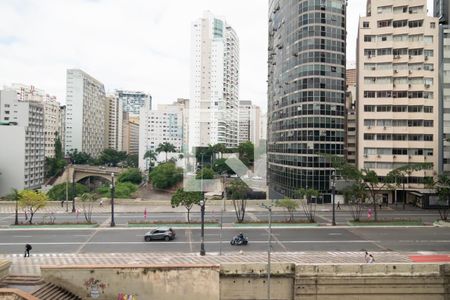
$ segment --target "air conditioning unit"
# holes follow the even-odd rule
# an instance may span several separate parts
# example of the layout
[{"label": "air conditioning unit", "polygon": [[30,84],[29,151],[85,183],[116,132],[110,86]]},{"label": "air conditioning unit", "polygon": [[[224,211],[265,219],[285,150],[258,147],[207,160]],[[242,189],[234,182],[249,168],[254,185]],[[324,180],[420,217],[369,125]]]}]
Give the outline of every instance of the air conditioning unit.
[{"label": "air conditioning unit", "polygon": [[408,84],[408,87],[411,88],[413,86],[410,84]]},{"label": "air conditioning unit", "polygon": [[396,87],[396,84],[394,82],[393,87]]},{"label": "air conditioning unit", "polygon": [[409,155],[408,158],[411,159],[412,157],[413,156]]},{"label": "air conditioning unit", "polygon": [[425,84],[426,89],[427,88],[430,88],[430,84]]},{"label": "air conditioning unit", "polygon": [[369,129],[371,129],[371,126],[366,127]]},{"label": "air conditioning unit", "polygon": [[393,157],[395,160],[396,156],[396,155],[394,155]]},{"label": "air conditioning unit", "polygon": [[424,160],[427,160],[427,156],[424,156]]},{"label": "air conditioning unit", "polygon": [[376,70],[376,67],[372,67],[371,70]]},{"label": "air conditioning unit", "polygon": [[364,157],[367,158],[368,156],[368,154],[364,154]]},{"label": "air conditioning unit", "polygon": [[409,70],[409,74],[412,74],[412,72],[413,71]]},{"label": "air conditioning unit", "polygon": [[398,70],[394,70],[394,73],[398,73]]},{"label": "air conditioning unit", "polygon": [[384,126],[383,129],[386,130],[386,126]]},{"label": "air conditioning unit", "polygon": [[376,156],[379,158],[381,158],[381,155],[379,154]]},{"label": "air conditioning unit", "polygon": [[425,56],[425,60],[427,61],[428,60],[428,56]]},{"label": "air conditioning unit", "polygon": [[412,55],[409,55],[409,59],[412,59]]}]

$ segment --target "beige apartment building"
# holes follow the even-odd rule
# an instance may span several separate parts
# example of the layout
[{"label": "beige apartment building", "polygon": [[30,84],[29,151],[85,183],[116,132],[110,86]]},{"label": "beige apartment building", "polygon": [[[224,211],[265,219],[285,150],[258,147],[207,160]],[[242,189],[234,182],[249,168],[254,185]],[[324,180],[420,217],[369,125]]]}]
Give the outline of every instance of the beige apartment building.
[{"label": "beige apartment building", "polygon": [[406,189],[410,191],[410,197],[420,196],[420,192],[424,192],[423,178],[437,175],[439,154],[438,147],[439,142],[438,129],[439,125],[438,34],[438,19],[427,15],[427,0],[367,0],[367,16],[360,18],[359,26],[357,62],[358,76],[357,110],[358,124],[358,147],[357,164],[359,168],[368,168],[376,171],[379,176],[383,176],[393,169],[407,164],[429,162],[434,164],[434,169],[412,173],[407,180]]},{"label": "beige apartment building", "polygon": [[346,88],[347,86],[346,95],[346,119],[345,126],[346,130],[345,141],[345,152],[344,150],[346,160],[351,164],[356,166],[357,147],[356,124],[357,120],[356,115],[356,100],[357,102],[356,93],[357,86],[356,83],[356,69],[346,69]]}]

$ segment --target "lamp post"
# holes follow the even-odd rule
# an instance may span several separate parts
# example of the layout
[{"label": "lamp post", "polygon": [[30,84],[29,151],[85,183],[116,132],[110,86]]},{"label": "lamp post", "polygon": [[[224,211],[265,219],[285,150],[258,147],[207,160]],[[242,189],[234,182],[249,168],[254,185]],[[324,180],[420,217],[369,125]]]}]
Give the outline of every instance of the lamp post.
[{"label": "lamp post", "polygon": [[[262,204],[259,206],[268,210],[269,218],[269,224],[268,243],[268,259],[267,278],[268,282],[267,293],[267,299],[270,300],[271,298],[270,288],[271,282],[270,284],[271,275],[270,277],[271,269],[271,233],[272,213],[272,208],[273,204],[268,205]],[[267,193],[269,192],[268,190]]]},{"label": "lamp post", "polygon": [[226,172],[222,174],[223,178],[223,191],[222,206],[220,218],[220,230],[219,237],[220,241],[219,246],[219,255],[222,255],[222,240],[223,222],[223,215],[225,208],[226,190],[226,185],[225,187],[226,180],[226,176],[227,176]]},{"label": "lamp post", "polygon": [[204,244],[204,221],[205,205],[205,201],[203,200],[200,201],[201,211],[201,242],[200,251],[200,255],[203,256],[206,254]]},{"label": "lamp post", "polygon": [[335,171],[333,171],[332,174],[332,226],[336,226],[335,213],[335,180]]},{"label": "lamp post", "polygon": [[115,190],[114,173],[111,173],[111,208],[111,222],[110,226],[113,227],[115,227],[114,214],[114,198]]},{"label": "lamp post", "polygon": [[72,213],[74,213],[76,212],[75,203],[76,190],[75,177],[75,168],[73,169],[72,184]]},{"label": "lamp post", "polygon": [[19,224],[18,217],[18,205],[19,195],[17,191],[15,189],[15,225],[18,225]]}]

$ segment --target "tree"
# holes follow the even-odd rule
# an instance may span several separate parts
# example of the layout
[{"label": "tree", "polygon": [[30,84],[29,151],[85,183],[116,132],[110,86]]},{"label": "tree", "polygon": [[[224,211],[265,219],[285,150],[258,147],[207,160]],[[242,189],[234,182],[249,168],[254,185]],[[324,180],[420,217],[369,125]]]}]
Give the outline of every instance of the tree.
[{"label": "tree", "polygon": [[173,195],[171,199],[171,203],[172,207],[177,207],[181,205],[185,207],[187,211],[187,215],[188,223],[190,223],[190,211],[192,208],[194,204],[195,204],[199,205],[201,200],[202,200],[202,193],[200,192],[187,192],[183,190],[185,189],[178,189]]},{"label": "tree", "polygon": [[363,208],[363,204],[368,197],[367,191],[364,185],[358,182],[350,186],[343,190],[343,194],[346,202],[351,206],[351,212],[353,220],[358,222],[360,221]]},{"label": "tree", "polygon": [[294,200],[287,197],[283,198],[285,199],[278,200],[276,203],[276,206],[279,207],[285,208],[288,212],[289,213],[289,217],[288,222],[293,222],[294,218],[294,214],[296,210],[299,206],[298,202]]},{"label": "tree", "polygon": [[235,210],[236,216],[238,223],[242,223],[244,219],[246,210],[247,199],[247,195],[249,191],[248,185],[240,179],[236,179],[231,182],[226,188],[227,195],[232,199],[233,205]]},{"label": "tree", "polygon": [[295,195],[302,199],[306,198],[306,201],[302,200],[301,204],[306,217],[310,223],[314,223],[315,222],[315,218],[316,206],[317,204],[315,200],[313,204],[312,198],[315,197],[317,198],[320,194],[317,190],[310,188],[306,189],[304,188],[303,188],[296,190]]},{"label": "tree", "polygon": [[127,157],[127,153],[124,151],[116,151],[118,150],[107,148],[109,149],[104,149],[100,155],[98,160],[100,165],[107,165],[111,166],[116,167],[118,163],[126,161]]},{"label": "tree", "polygon": [[226,164],[226,160],[228,159],[221,158],[217,160],[216,160],[213,165],[213,170],[218,174],[226,174],[230,175],[234,174],[234,171]]},{"label": "tree", "polygon": [[83,213],[87,223],[92,223],[92,213],[95,202],[97,201],[99,197],[97,194],[93,193],[83,193],[80,198],[79,198],[82,204]]},{"label": "tree", "polygon": [[220,143],[213,145],[214,151],[214,153],[220,153],[220,156],[218,156],[222,159],[223,157],[223,153],[225,153],[227,149],[225,145],[221,143]]},{"label": "tree", "polygon": [[92,157],[88,154],[84,152],[78,152],[78,150],[77,149],[73,149],[68,152],[68,155],[70,159],[73,164],[88,164],[92,159]]},{"label": "tree", "polygon": [[215,172],[209,167],[205,167],[198,171],[198,172],[196,176],[196,179],[214,179]]},{"label": "tree", "polygon": [[248,167],[253,165],[254,161],[254,146],[252,142],[248,141],[241,143],[238,147],[239,159]]},{"label": "tree", "polygon": [[24,190],[20,192],[19,197],[19,205],[20,207],[25,209],[30,213],[29,224],[32,224],[32,220],[35,214],[38,210],[46,206],[48,200],[47,196],[43,193],[36,191],[28,190]]},{"label": "tree", "polygon": [[66,164],[66,162],[64,159],[62,152],[62,147],[60,138],[57,135],[54,146],[55,148],[55,157],[51,158],[52,157],[46,157],[45,160],[45,177],[48,178],[58,175],[63,171]]},{"label": "tree", "polygon": [[406,207],[406,203],[405,184],[409,178],[409,177],[413,172],[432,168],[433,164],[431,163],[416,163],[412,164],[408,164],[393,170],[390,175],[394,183],[393,185],[394,191],[395,194],[396,192],[396,187],[402,185],[403,195],[404,198],[402,202],[403,202],[403,209],[407,208]]},{"label": "tree", "polygon": [[156,152],[158,153],[165,152],[166,159],[165,160],[167,163],[168,159],[168,153],[176,152],[176,147],[172,144],[168,142],[163,142],[165,143],[159,144],[160,145],[156,148]]},{"label": "tree", "polygon": [[155,151],[151,150],[147,150],[144,155],[144,159],[148,159],[149,160],[149,164],[150,168],[147,167],[147,169],[151,169],[152,164],[153,166],[153,161],[156,161],[157,159],[157,153]]},{"label": "tree", "polygon": [[[62,201],[66,199],[66,183],[61,183],[63,184],[59,184],[52,187],[47,194],[48,198],[52,200],[57,200]],[[72,185],[73,184],[69,183],[68,194],[68,199],[72,199],[75,197],[82,195],[84,193],[86,193],[90,190],[86,186],[79,183],[75,183],[75,195],[73,195]]]},{"label": "tree", "polygon": [[130,168],[123,172],[118,176],[118,182],[130,182],[134,184],[138,185],[142,182],[143,178],[141,173],[139,169],[137,168]]},{"label": "tree", "polygon": [[128,155],[126,161],[126,166],[130,168],[138,168],[139,160],[139,156],[136,154],[131,154],[133,155]]},{"label": "tree", "polygon": [[[131,198],[138,188],[138,186],[132,183],[128,182],[118,182],[115,186],[115,196],[118,198]],[[100,194],[103,197],[105,197],[109,198],[111,195],[111,189],[110,185],[104,185],[96,190],[96,193]]]},{"label": "tree", "polygon": [[62,145],[61,140],[58,133],[56,133],[56,137],[54,146],[55,150],[55,158],[56,160],[60,160],[64,159],[64,156],[62,150]]},{"label": "tree", "polygon": [[150,172],[150,176],[153,186],[158,189],[167,189],[172,187],[183,180],[183,168],[177,168],[174,163],[169,162],[160,164]]},{"label": "tree", "polygon": [[438,210],[440,217],[441,220],[446,221],[448,220],[448,215],[450,207],[450,178],[446,175],[439,175],[437,181],[433,183],[433,184],[436,189],[439,199],[439,203]]}]

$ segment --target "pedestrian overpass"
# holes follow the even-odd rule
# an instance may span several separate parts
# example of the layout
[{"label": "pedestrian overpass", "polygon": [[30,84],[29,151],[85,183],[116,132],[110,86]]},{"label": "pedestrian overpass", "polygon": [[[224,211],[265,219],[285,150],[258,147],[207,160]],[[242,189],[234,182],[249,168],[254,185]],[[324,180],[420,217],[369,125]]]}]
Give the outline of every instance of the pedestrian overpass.
[{"label": "pedestrian overpass", "polygon": [[94,166],[88,165],[71,165],[73,164],[67,166],[62,174],[54,181],[53,185],[61,184],[63,183],[70,182],[68,183],[78,182],[85,178],[90,177],[100,177],[110,182],[111,182],[113,173],[116,177],[121,173],[127,169],[115,167]]}]

